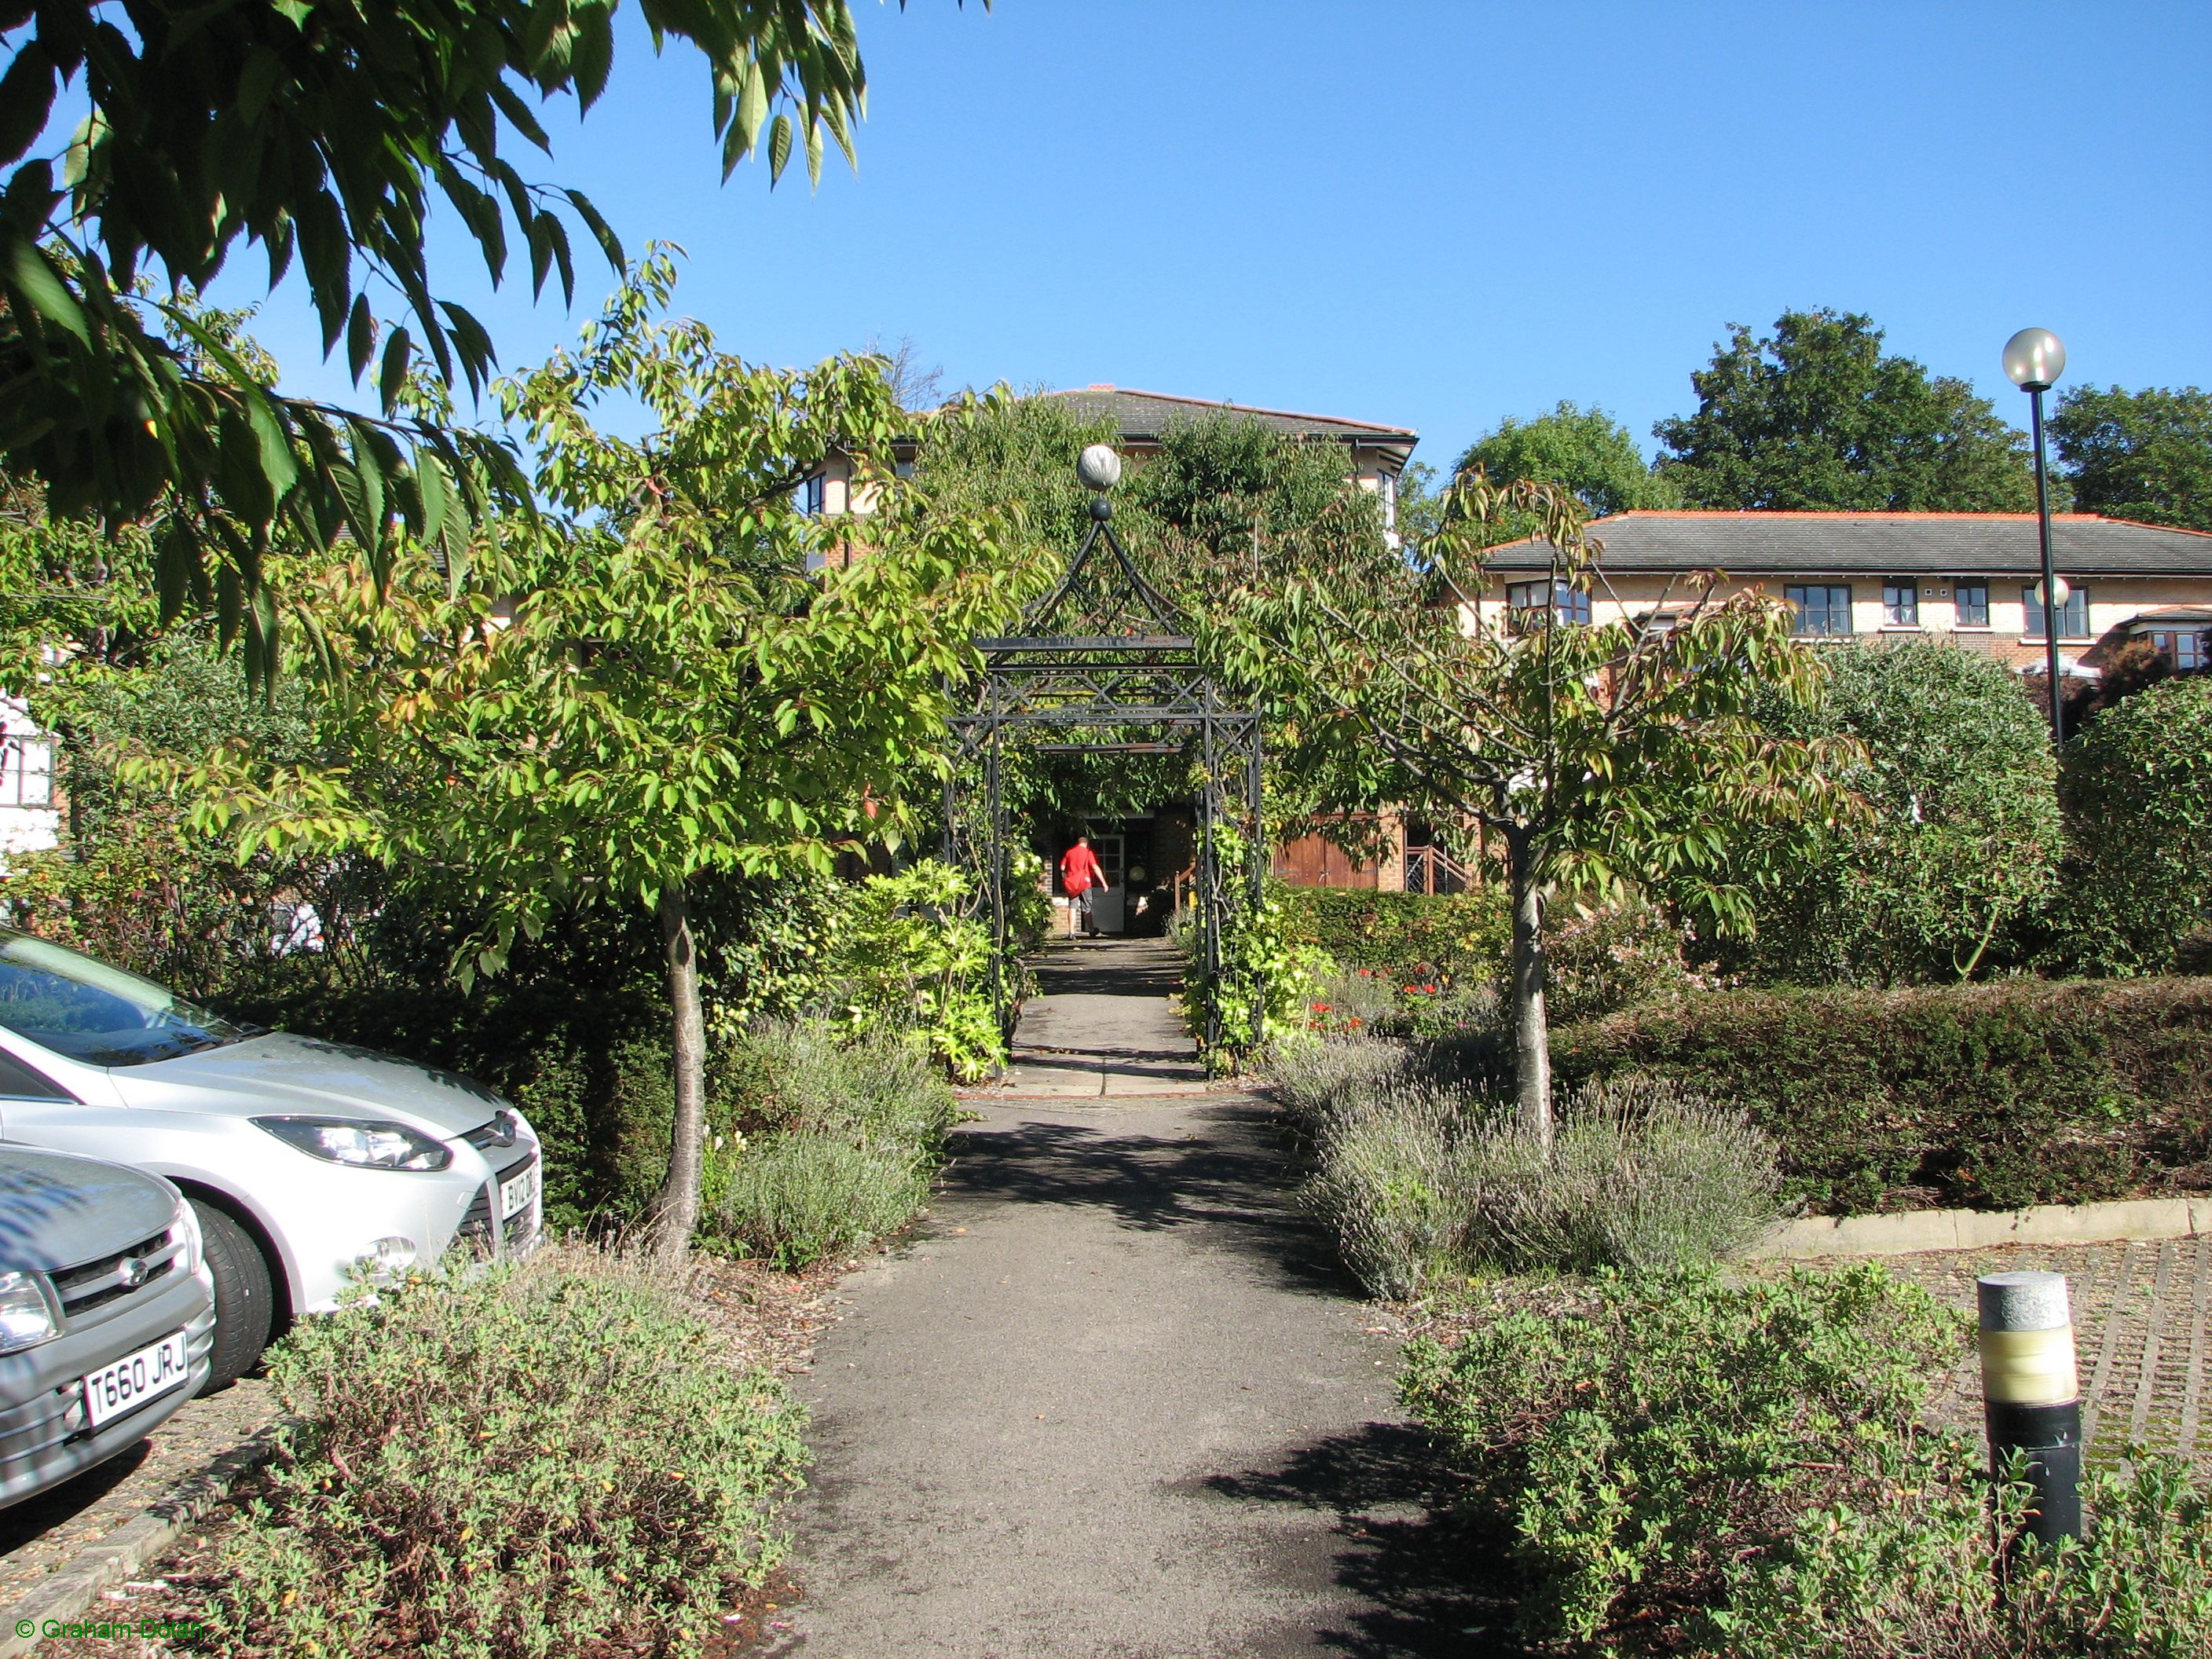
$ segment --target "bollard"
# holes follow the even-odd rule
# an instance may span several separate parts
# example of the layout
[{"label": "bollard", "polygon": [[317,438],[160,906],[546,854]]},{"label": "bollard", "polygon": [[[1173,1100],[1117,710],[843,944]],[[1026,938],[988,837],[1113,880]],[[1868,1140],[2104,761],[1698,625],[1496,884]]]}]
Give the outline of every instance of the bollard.
[{"label": "bollard", "polygon": [[2001,1469],[2008,1454],[2016,1449],[2027,1454],[2027,1475],[2035,1494],[2027,1532],[2044,1544],[2081,1535],[2079,1484],[2081,1467],[2081,1409],[2067,1284],[2063,1274],[2015,1271],[1978,1279],[1979,1343],[1986,1420],[1993,1470]]}]

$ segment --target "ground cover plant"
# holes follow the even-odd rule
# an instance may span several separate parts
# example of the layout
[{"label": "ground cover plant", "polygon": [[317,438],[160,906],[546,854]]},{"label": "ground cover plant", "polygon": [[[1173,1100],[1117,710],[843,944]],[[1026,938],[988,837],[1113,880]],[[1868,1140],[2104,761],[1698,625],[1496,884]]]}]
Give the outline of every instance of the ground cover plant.
[{"label": "ground cover plant", "polygon": [[2087,1536],[2046,1551],[2019,1540],[2029,1494],[2016,1476],[1992,1482],[1979,1437],[1925,1427],[1931,1384],[1967,1351],[1972,1322],[1872,1264],[1832,1273],[1796,1270],[1774,1280],[1734,1285],[1707,1271],[1501,1285],[1442,1308],[1430,1331],[1410,1344],[1401,1391],[1467,1479],[1472,1509],[1504,1528],[1518,1592],[1519,1635],[1536,1651],[1771,1659],[1953,1659],[1964,1654],[2041,1659],[2201,1655],[2212,1638],[2212,1486],[2175,1459],[2142,1458],[2086,1480]]},{"label": "ground cover plant", "polygon": [[1730,1286],[1709,1270],[1598,1278],[1592,1285],[1561,1287],[1546,1305],[1516,1306],[1474,1325],[1455,1346],[1424,1337],[1410,1344],[1401,1390],[1407,1404],[1437,1432],[1472,1481],[1473,1499],[1509,1524],[1522,1588],[1520,1626],[1535,1642],[1587,1642],[1603,1634],[1650,1651],[1719,1595],[1731,1564],[1789,1535],[1799,1514],[1837,1502],[1881,1500],[1885,1478],[1913,1446],[1930,1376],[1954,1361],[1967,1340],[1963,1322],[1920,1291],[1864,1266],[1831,1276],[1799,1272],[1779,1282]]},{"label": "ground cover plant", "polygon": [[210,1620],[234,1654],[423,1654],[447,1659],[498,1653],[610,1656],[684,1649],[783,1555],[777,1505],[800,1484],[804,1412],[774,1378],[725,1364],[710,1328],[678,1306],[670,1279],[592,1253],[550,1249],[530,1263],[466,1273],[422,1273],[331,1316],[302,1323],[271,1355],[270,1376],[282,1406],[297,1419],[226,1548],[224,1584]]},{"label": "ground cover plant", "polygon": [[1721,991],[1562,1030],[1557,1046],[1561,1076],[1579,1080],[1638,1072],[1667,1078],[1738,1104],[1780,1146],[1785,1197],[1835,1214],[1944,1206],[1996,1209],[2212,1188],[2212,979],[2049,981],[2033,980],[1892,991]]}]

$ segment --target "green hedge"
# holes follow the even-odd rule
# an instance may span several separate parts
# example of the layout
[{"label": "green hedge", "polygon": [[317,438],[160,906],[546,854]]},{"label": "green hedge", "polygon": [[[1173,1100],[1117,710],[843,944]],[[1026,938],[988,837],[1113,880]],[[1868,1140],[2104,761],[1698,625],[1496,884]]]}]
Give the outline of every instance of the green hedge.
[{"label": "green hedge", "polygon": [[1496,889],[1450,896],[1342,889],[1294,887],[1276,884],[1270,890],[1282,903],[1285,925],[1292,940],[1317,945],[1346,966],[1403,969],[1426,963],[1453,977],[1489,977],[1504,956],[1510,939],[1510,921],[1502,895]]},{"label": "green hedge", "polygon": [[2212,1188],[2212,978],[2169,978],[2119,981],[2016,981],[1913,991],[1711,992],[1556,1031],[1554,1067],[1565,1084],[1632,1070],[1671,1077],[1743,1109],[1781,1144],[1786,1192],[1829,1213],[1953,1206],[1998,1209]]}]

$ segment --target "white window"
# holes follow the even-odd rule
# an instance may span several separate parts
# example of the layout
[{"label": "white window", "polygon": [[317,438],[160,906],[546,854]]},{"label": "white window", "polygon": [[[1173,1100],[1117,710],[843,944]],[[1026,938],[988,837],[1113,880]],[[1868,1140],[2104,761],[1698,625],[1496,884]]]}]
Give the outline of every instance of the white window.
[{"label": "white window", "polygon": [[1592,620],[1591,595],[1565,582],[1536,581],[1511,584],[1507,586],[1508,626],[1511,632],[1522,633],[1541,625],[1546,619],[1572,624],[1589,624]]},{"label": "white window", "polygon": [[1381,501],[1383,525],[1386,531],[1395,531],[1398,479],[1395,475],[1381,471],[1378,475],[1378,492]]}]

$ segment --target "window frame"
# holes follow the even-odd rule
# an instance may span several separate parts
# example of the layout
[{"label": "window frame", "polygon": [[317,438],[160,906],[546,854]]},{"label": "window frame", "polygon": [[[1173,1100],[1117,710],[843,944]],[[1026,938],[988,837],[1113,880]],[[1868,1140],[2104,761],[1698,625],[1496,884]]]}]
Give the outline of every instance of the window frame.
[{"label": "window frame", "polygon": [[[1990,582],[1985,579],[1972,580],[1954,578],[1952,586],[1955,628],[1986,629],[1991,626],[1990,614]],[[1979,592],[1978,616],[1972,620],[1967,616],[1964,595],[1971,591]]]},{"label": "window frame", "polygon": [[[2074,586],[2062,605],[2057,639],[2061,641],[2094,640],[2088,589]],[[2022,589],[2023,610],[2021,640],[2043,642],[2049,637],[2044,608],[2039,601],[2035,592],[2040,581],[2027,583]],[[2078,614],[2081,625],[2079,631],[2074,631],[2070,624]]]},{"label": "window frame", "polygon": [[[1854,637],[1853,589],[1850,584],[1806,582],[1784,584],[1784,597],[1794,611],[1792,637],[1818,639]],[[1811,613],[1805,596],[1816,592],[1823,596],[1820,615],[1832,620],[1840,616],[1841,626],[1814,629],[1807,625]],[[1842,595],[1839,610],[1836,596]]]},{"label": "window frame", "polygon": [[[1560,623],[1571,625],[1590,625],[1595,618],[1591,594],[1574,587],[1567,581],[1537,579],[1505,585],[1508,632],[1518,635],[1530,631],[1530,617],[1541,616],[1547,623]],[[1516,595],[1540,592],[1548,587],[1551,591],[1549,601],[1517,599]]]},{"label": "window frame", "polygon": [[[1890,578],[1883,580],[1883,629],[1917,630],[1921,627],[1919,606],[1920,591],[1918,580]],[[1897,603],[1895,596],[1905,595],[1903,605]]]}]

